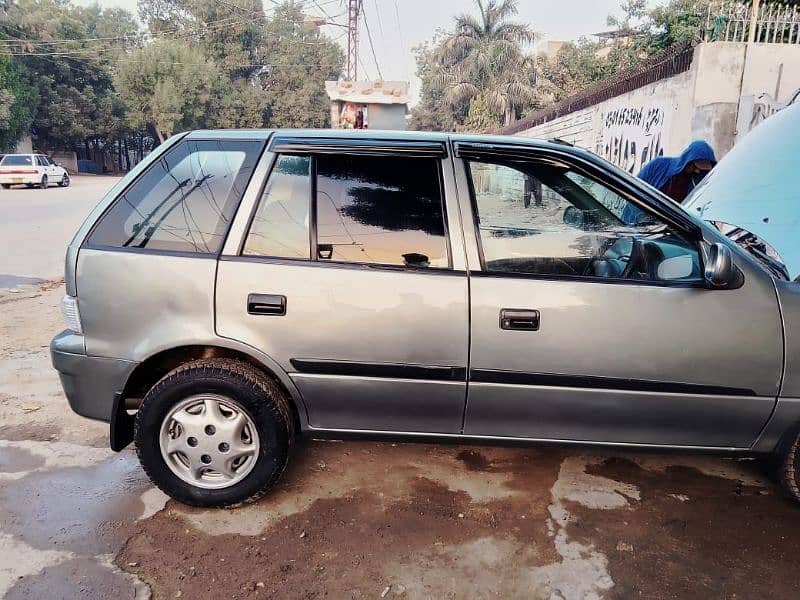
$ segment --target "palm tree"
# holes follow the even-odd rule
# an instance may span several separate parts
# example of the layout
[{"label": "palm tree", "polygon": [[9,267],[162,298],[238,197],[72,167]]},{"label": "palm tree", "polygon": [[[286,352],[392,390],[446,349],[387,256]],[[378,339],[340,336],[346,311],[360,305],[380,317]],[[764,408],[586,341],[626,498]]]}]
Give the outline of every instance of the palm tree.
[{"label": "palm tree", "polygon": [[481,16],[463,14],[455,18],[456,25],[454,33],[447,37],[440,48],[438,59],[441,66],[440,78],[445,88],[448,100],[455,106],[467,105],[479,96],[493,116],[507,125],[512,121],[518,111],[531,106],[541,99],[536,86],[534,61],[524,53],[524,45],[532,43],[536,35],[528,26],[508,21],[509,17],[517,13],[517,0],[475,0]]}]

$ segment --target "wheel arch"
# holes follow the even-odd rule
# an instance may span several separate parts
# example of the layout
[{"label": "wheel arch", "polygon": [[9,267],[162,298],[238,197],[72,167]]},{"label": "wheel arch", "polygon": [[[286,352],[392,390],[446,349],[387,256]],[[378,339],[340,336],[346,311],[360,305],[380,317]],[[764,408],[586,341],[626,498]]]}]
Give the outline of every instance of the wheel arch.
[{"label": "wheel arch", "polygon": [[296,431],[299,432],[306,428],[308,423],[307,409],[299,391],[285,371],[274,360],[250,347],[221,340],[216,340],[212,343],[202,343],[178,346],[160,350],[141,361],[130,374],[122,391],[114,400],[110,428],[111,448],[116,451],[122,450],[132,442],[134,415],[128,411],[136,410],[147,391],[164,376],[175,368],[186,363],[205,358],[229,358],[242,361],[258,369],[275,382],[285,393],[289,402]]}]

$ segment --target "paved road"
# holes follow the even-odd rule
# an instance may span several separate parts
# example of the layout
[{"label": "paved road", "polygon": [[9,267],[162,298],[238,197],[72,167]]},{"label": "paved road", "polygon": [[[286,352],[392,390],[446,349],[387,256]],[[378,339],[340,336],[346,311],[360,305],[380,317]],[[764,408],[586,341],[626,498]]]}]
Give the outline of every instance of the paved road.
[{"label": "paved road", "polygon": [[196,510],[169,501],[147,481],[131,449],[116,455],[107,449],[107,425],[79,418],[69,410],[49,361],[47,343],[62,324],[58,309],[63,250],[76,227],[112,181],[108,179],[78,179],[72,189],[0,191],[0,273],[48,281],[0,281],[0,595],[9,599],[93,599],[145,597],[151,589],[155,598],[581,598],[800,598],[800,509],[787,502],[754,461],[549,447],[526,448],[362,442],[303,442],[276,491],[256,504],[230,511]]},{"label": "paved road", "polygon": [[78,176],[73,178],[71,186],[67,188],[50,187],[46,190],[17,187],[7,190],[0,189],[0,288],[31,281],[27,278],[51,279],[63,276],[63,262],[65,248],[86,216],[118,178],[101,176]]}]

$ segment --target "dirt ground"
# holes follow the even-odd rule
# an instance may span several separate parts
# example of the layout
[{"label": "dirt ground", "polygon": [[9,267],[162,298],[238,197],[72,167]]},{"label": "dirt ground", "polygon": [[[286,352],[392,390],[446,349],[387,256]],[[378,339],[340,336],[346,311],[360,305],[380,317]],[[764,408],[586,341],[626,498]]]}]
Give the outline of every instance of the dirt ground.
[{"label": "dirt ground", "polygon": [[60,281],[0,290],[0,594],[8,598],[378,598],[800,598],[800,510],[784,500],[757,462],[647,453],[594,452],[583,449],[410,444],[366,441],[330,442],[308,440],[300,444],[277,491],[256,504],[228,511],[192,509],[168,500],[148,483],[130,450],[117,455],[108,450],[106,425],[81,419],[69,411],[49,362],[46,343],[59,326],[57,303],[64,290]]}]

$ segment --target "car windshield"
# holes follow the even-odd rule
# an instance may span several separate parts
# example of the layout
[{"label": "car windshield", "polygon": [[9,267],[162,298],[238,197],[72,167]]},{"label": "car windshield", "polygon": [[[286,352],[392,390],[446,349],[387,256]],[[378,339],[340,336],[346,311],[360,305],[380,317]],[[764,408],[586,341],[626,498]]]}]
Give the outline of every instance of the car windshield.
[{"label": "car windshield", "polygon": [[6,155],[0,162],[0,166],[33,166],[33,161],[31,155]]}]

